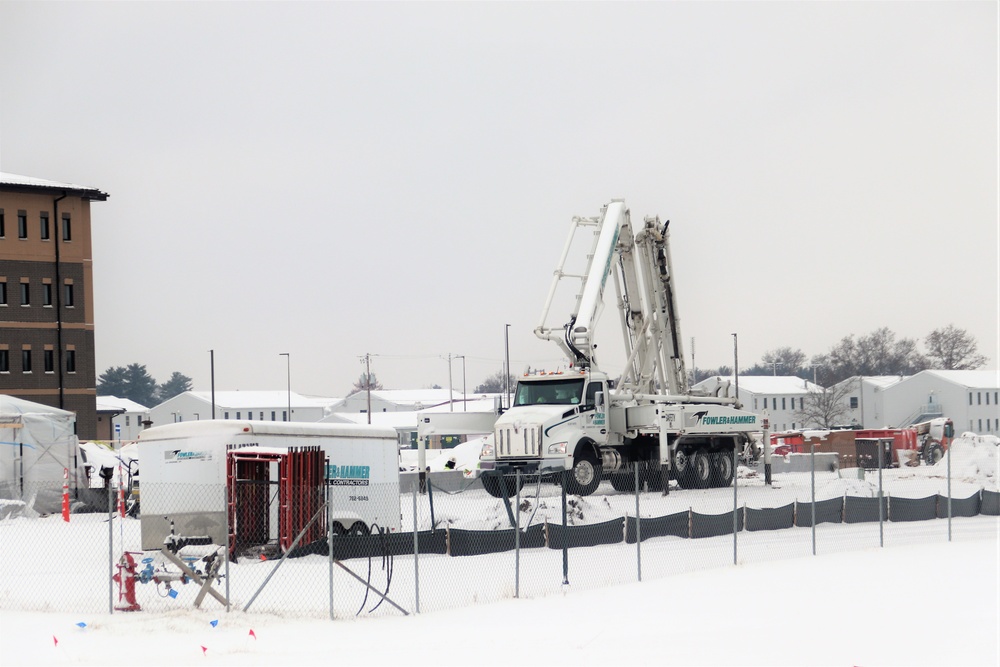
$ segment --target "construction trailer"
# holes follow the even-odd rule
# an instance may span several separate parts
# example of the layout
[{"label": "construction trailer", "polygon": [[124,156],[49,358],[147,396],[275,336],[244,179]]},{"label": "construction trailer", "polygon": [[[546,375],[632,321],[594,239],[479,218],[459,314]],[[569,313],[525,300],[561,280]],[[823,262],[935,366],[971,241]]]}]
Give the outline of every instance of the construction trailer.
[{"label": "construction trailer", "polygon": [[164,425],[143,431],[138,442],[139,468],[142,476],[141,539],[142,549],[159,549],[169,534],[209,536],[215,544],[229,544],[230,548],[267,545],[286,551],[300,531],[309,526],[299,544],[304,544],[329,530],[343,536],[368,534],[374,527],[390,531],[400,530],[398,443],[395,429],[368,425],[216,420],[204,420]]}]

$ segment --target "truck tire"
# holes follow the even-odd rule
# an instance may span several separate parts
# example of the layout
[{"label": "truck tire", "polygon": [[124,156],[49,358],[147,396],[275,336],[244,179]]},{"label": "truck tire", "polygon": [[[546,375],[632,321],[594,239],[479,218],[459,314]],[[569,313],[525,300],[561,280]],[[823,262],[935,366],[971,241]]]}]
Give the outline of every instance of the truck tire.
[{"label": "truck tire", "polygon": [[691,473],[693,485],[692,488],[697,488],[702,489],[707,488],[711,485],[714,475],[714,467],[708,454],[703,448],[696,451],[691,459]]},{"label": "truck tire", "polygon": [[485,472],[481,474],[480,478],[484,488],[490,495],[496,498],[509,498],[517,493],[517,483],[515,477],[494,472]]},{"label": "truck tire", "polygon": [[726,452],[712,453],[711,457],[713,472],[713,487],[724,488],[731,485],[734,477],[734,473],[732,455]]},{"label": "truck tire", "polygon": [[681,449],[677,449],[672,456],[672,472],[673,476],[678,482],[679,486],[683,489],[693,488],[692,461],[693,452]]},{"label": "truck tire", "polygon": [[943,448],[939,442],[932,442],[925,447],[924,461],[926,465],[935,465],[943,458],[944,452]]},{"label": "truck tire", "polygon": [[619,472],[611,474],[609,479],[614,490],[625,493],[630,493],[634,492],[634,478],[631,473]]},{"label": "truck tire", "polygon": [[574,495],[587,496],[592,494],[598,487],[601,481],[602,474],[601,465],[591,452],[586,452],[574,458],[574,464],[567,476],[567,493]]}]

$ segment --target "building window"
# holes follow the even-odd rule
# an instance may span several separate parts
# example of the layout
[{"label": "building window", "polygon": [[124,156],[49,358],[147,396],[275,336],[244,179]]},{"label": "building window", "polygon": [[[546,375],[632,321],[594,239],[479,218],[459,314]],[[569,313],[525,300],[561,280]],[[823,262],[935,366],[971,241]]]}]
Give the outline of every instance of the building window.
[{"label": "building window", "polygon": [[850,397],[850,408],[853,409],[857,409],[859,404],[858,397]]},{"label": "building window", "polygon": [[20,284],[21,292],[21,306],[30,306],[30,290],[28,282],[23,282]]},{"label": "building window", "polygon": [[985,392],[986,400],[986,405],[990,405],[990,401],[988,392]]},{"label": "building window", "polygon": [[977,392],[977,404],[980,405],[982,404],[982,399],[981,392]]},{"label": "building window", "polygon": [[129,415],[125,415],[125,425],[128,426],[130,425],[130,419]]},{"label": "building window", "polygon": [[[969,392],[969,404],[970,406],[973,405],[973,396],[972,392]],[[970,431],[971,429],[971,423],[970,425]]]},{"label": "building window", "polygon": [[754,404],[754,409],[757,410],[758,408],[758,400],[755,396],[753,406]]},{"label": "building window", "polygon": [[0,280],[0,305],[7,306],[7,285],[6,280]]},{"label": "building window", "polygon": [[0,349],[0,373],[9,373],[9,349]]},{"label": "building window", "polygon": [[271,411],[271,419],[272,421],[276,421],[276,413],[275,411]]},{"label": "building window", "polygon": [[978,423],[979,427],[977,432],[981,434],[983,432],[982,427],[982,420],[981,417],[978,421]]},{"label": "building window", "polygon": [[29,348],[23,348],[22,351],[22,373],[31,373],[32,368],[31,349]]},{"label": "building window", "polygon": [[49,215],[45,211],[40,214],[40,238],[43,240],[50,240],[50,234]]},{"label": "building window", "polygon": [[52,307],[52,287],[51,283],[43,283],[43,306],[48,307]]},{"label": "building window", "polygon": [[71,220],[69,214],[64,214],[62,221],[62,241],[71,241],[72,236],[71,229]]},{"label": "building window", "polygon": [[0,238],[5,238],[5,219],[4,210],[0,208]]},{"label": "building window", "polygon": [[241,413],[242,412],[238,411],[236,413],[236,418],[237,420],[241,419]]},{"label": "building window", "polygon": [[74,294],[73,283],[66,283],[64,288],[65,307],[70,308],[74,307]]},{"label": "building window", "polygon": [[226,411],[224,413],[224,419],[229,419],[229,413],[230,412]]},{"label": "building window", "polygon": [[283,418],[282,421],[288,421],[288,416],[287,411],[282,411]]},{"label": "building window", "polygon": [[262,410],[259,414],[259,418],[262,422],[264,419],[264,413]]},{"label": "building window", "polygon": [[25,211],[19,211],[17,216],[18,222],[18,237],[21,239],[27,239],[27,215]]},{"label": "building window", "polygon": [[52,349],[46,349],[43,351],[44,369],[46,373],[54,373],[54,353]]},{"label": "building window", "polygon": [[66,371],[68,373],[76,373],[75,353],[75,349],[68,349],[65,351]]}]

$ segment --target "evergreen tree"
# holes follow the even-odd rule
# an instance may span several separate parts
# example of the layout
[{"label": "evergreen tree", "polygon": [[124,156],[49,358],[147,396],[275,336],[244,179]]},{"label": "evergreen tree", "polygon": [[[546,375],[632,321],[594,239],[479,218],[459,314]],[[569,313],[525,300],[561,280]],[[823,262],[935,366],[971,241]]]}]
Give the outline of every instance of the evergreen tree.
[{"label": "evergreen tree", "polygon": [[192,379],[176,371],[171,376],[169,380],[159,385],[157,391],[157,398],[160,403],[192,389]]}]

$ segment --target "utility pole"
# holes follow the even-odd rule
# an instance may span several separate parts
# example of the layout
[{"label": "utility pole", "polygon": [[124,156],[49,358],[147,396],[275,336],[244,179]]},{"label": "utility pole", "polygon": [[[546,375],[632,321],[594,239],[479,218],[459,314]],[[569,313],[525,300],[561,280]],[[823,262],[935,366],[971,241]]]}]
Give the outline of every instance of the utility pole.
[{"label": "utility pole", "polygon": [[371,425],[371,384],[370,361],[370,353],[366,353],[365,358],[366,369],[365,380],[367,399],[367,423]]},{"label": "utility pole", "polygon": [[449,403],[449,412],[453,412],[453,396],[452,373],[452,355],[450,352],[448,355],[448,375]]}]

